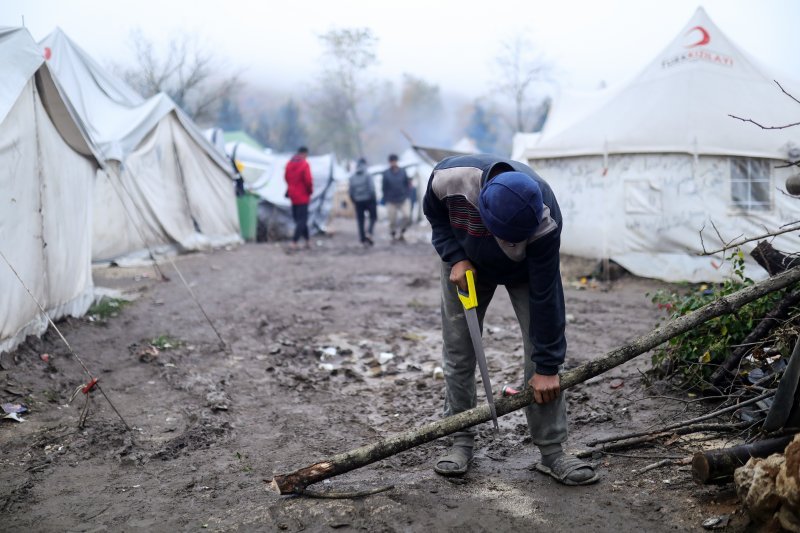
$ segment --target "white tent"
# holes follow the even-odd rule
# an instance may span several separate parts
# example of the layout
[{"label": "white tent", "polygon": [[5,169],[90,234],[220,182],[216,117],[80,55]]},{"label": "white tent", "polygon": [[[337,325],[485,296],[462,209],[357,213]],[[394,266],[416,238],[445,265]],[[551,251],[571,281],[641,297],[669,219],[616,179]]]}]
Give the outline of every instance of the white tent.
[{"label": "white tent", "polygon": [[26,285],[52,319],[84,314],[93,301],[93,286],[91,272],[91,226],[92,184],[98,164],[81,124],[75,120],[71,107],[54,81],[37,44],[25,28],[0,28],[0,124],[0,250],[23,280],[24,286],[4,261],[0,261],[0,352],[13,350],[27,335],[43,333],[47,328],[47,320],[25,289]]},{"label": "white tent", "polygon": [[[230,157],[234,157],[243,167],[241,173],[245,181],[245,188],[261,198],[259,209],[259,225],[268,232],[271,238],[289,237],[294,229],[290,202],[286,196],[287,186],[284,178],[285,168],[293,154],[276,154],[259,150],[245,143],[229,141],[226,145],[226,152]],[[308,160],[313,179],[313,192],[309,208],[309,229],[312,234],[326,231],[326,227],[330,214],[337,182],[348,180],[349,174],[337,162],[333,153],[319,156],[309,156]]]},{"label": "white tent", "polygon": [[[729,114],[755,119],[765,125],[782,125],[800,119],[800,105],[783,95],[773,80],[779,80],[792,94],[800,95],[800,85],[776,73],[772,73],[729,40],[700,8],[681,32],[638,76],[624,86],[585,98],[572,94],[555,102],[541,135],[518,135],[512,158],[530,163],[553,187],[564,214],[563,252],[591,258],[611,258],[635,274],[674,281],[719,281],[729,275],[728,265],[717,257],[699,256],[704,242],[707,251],[723,244],[711,227],[716,224],[726,242],[740,235],[754,236],[800,218],[800,202],[776,190],[793,171],[777,168],[800,143],[800,129],[765,130],[731,118]],[[800,251],[795,235],[776,239],[775,247],[792,252]],[[755,265],[747,272],[754,277],[763,274]]]},{"label": "white tent", "polygon": [[[249,144],[240,142],[229,142],[224,144],[224,149],[227,156],[239,163],[240,173],[245,183],[245,188],[250,191],[260,188],[272,179],[273,174],[277,175],[278,170],[283,171],[276,166],[280,163],[270,152],[261,150]],[[282,174],[278,178],[283,178]]]},{"label": "white tent", "polygon": [[88,130],[92,140],[98,147],[109,169],[98,173],[94,190],[94,219],[93,260],[113,260],[148,249],[165,249],[194,250],[240,242],[238,218],[229,166],[223,155],[211,145],[188,117],[163,93],[145,100],[122,81],[110,74],[66,36],[58,28],[41,42],[48,63]]}]

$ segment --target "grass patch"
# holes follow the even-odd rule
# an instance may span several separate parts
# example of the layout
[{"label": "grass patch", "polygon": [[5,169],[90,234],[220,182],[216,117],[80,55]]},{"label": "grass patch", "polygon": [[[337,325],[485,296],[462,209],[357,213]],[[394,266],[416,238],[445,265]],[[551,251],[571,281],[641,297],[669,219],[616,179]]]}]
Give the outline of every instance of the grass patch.
[{"label": "grass patch", "polygon": [[96,303],[89,308],[88,315],[96,320],[106,320],[118,316],[120,311],[132,302],[127,300],[115,298],[107,297],[104,296]]},{"label": "grass patch", "polygon": [[182,346],[184,343],[180,340],[169,335],[160,335],[150,341],[150,344],[159,350],[164,351]]},{"label": "grass patch", "polygon": [[236,459],[238,460],[241,468],[241,471],[249,474],[252,473],[253,469],[249,462],[249,457],[247,454],[243,454],[237,451],[235,454]]}]

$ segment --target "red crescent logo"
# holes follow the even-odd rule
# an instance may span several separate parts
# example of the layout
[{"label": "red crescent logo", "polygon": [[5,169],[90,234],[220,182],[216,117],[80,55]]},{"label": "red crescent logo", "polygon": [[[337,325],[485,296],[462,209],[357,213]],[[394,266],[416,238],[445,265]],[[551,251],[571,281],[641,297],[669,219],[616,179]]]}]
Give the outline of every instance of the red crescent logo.
[{"label": "red crescent logo", "polygon": [[49,60],[51,58],[52,54],[51,48],[49,47],[45,47],[43,53],[45,60]]},{"label": "red crescent logo", "polygon": [[707,45],[710,41],[710,36],[706,29],[701,26],[697,26],[692,28],[688,31],[686,35],[690,34],[696,30],[701,33],[701,39],[694,43],[686,45],[687,49],[688,48]]}]

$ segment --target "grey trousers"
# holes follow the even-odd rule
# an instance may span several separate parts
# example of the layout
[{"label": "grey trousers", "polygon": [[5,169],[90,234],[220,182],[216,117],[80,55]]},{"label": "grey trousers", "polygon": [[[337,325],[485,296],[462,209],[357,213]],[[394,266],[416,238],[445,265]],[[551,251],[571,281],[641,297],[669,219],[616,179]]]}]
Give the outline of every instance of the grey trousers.
[{"label": "grey trousers", "polygon": [[386,202],[387,213],[389,221],[390,232],[393,236],[397,233],[402,235],[406,229],[410,226],[411,222],[410,203],[409,199],[398,203],[392,202]]},{"label": "grey trousers", "polygon": [[[456,286],[449,281],[450,266],[442,261],[441,277],[442,291],[443,365],[446,388],[444,415],[449,416],[475,407],[477,403],[475,374],[476,370],[476,357],[469,333],[462,303],[458,297]],[[567,424],[565,396],[563,390],[555,401],[542,405],[533,403],[525,409],[529,429],[533,442],[546,450],[565,441],[567,437]],[[514,310],[520,325],[524,348],[524,374],[526,384],[535,372],[535,364],[531,358],[533,349],[530,339],[530,309],[528,283],[506,286]],[[477,314],[482,331],[485,313],[497,288],[496,284],[482,283],[481,278],[476,276],[476,287],[478,302]],[[475,428],[470,428],[454,435],[475,435]],[[497,392],[499,382],[493,380],[493,391]]]}]

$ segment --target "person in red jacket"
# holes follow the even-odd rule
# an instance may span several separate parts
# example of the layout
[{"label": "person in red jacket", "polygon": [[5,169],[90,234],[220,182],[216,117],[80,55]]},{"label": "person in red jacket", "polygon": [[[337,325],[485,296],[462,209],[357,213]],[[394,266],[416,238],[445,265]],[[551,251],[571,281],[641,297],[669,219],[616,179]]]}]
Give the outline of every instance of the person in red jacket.
[{"label": "person in red jacket", "polygon": [[292,203],[292,213],[295,224],[295,230],[290,249],[297,249],[301,238],[305,239],[305,249],[310,248],[309,232],[307,223],[308,215],[308,208],[313,190],[313,184],[311,170],[307,161],[308,147],[301,146],[287,164],[285,170],[285,180],[287,184],[287,191],[286,195]]}]

